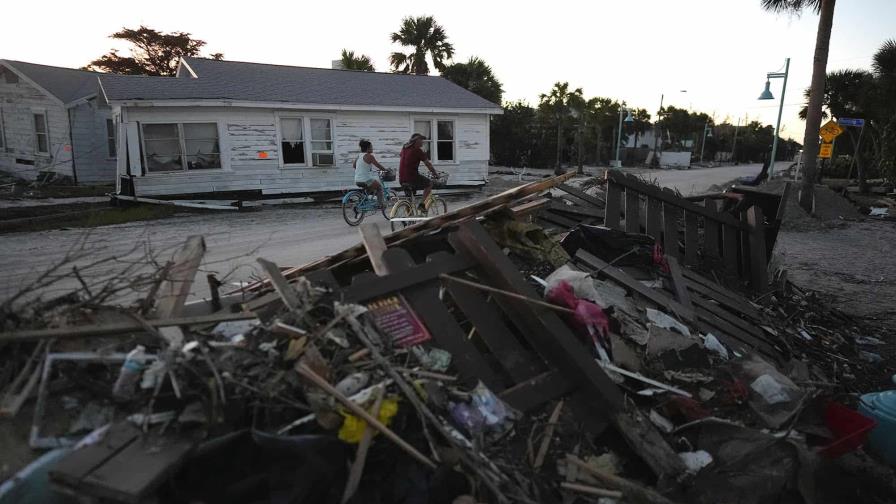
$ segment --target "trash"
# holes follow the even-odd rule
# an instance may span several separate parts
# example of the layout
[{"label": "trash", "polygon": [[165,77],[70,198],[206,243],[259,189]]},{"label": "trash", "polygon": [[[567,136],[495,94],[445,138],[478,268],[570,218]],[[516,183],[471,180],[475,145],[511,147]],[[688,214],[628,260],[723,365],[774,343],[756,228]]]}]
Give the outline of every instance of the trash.
[{"label": "trash", "polygon": [[688,471],[694,474],[698,473],[702,469],[712,463],[713,458],[707,451],[702,450],[691,452],[682,452],[678,454],[687,467]]},{"label": "trash", "polygon": [[497,397],[480,381],[471,393],[472,399],[472,403],[481,414],[486,424],[492,427],[497,426],[516,416],[512,410]]},{"label": "trash", "polygon": [[889,213],[889,207],[870,207],[869,216],[874,217],[887,217]]},{"label": "trash", "polygon": [[[360,441],[367,426],[367,421],[350,414],[344,414],[345,418],[338,434],[339,439],[348,443],[356,444]],[[376,416],[379,421],[384,425],[389,426],[393,418],[398,412],[398,399],[390,398],[382,401],[380,408]]]},{"label": "trash", "polygon": [[841,404],[834,402],[830,402],[825,406],[824,413],[825,424],[835,436],[834,441],[819,449],[819,454],[832,458],[837,458],[864,445],[868,439],[869,433],[876,427],[877,422]]},{"label": "trash", "polygon": [[725,347],[712,333],[708,333],[704,338],[704,348],[714,352],[725,360],[729,359],[728,351]]},{"label": "trash", "polygon": [[350,396],[358,392],[365,387],[366,387],[370,380],[370,374],[363,372],[357,372],[359,373],[354,373],[344,378],[335,385],[336,390],[337,390],[344,395]]},{"label": "trash", "polygon": [[145,349],[142,345],[138,345],[132,351],[128,353],[126,359],[122,365],[117,379],[112,390],[113,395],[117,398],[126,400],[131,399],[134,395],[137,384],[140,379],[141,373],[145,365],[146,354]]},{"label": "trash", "polygon": [[873,428],[869,436],[869,447],[883,458],[889,465],[896,465],[896,390],[870,393],[861,396],[859,402],[859,413],[877,422],[877,426]]},{"label": "trash", "polygon": [[691,336],[689,328],[663,312],[650,308],[646,308],[647,319],[653,324],[665,329],[673,330],[685,336]]},{"label": "trash", "polygon": [[758,377],[751,383],[750,387],[760,395],[761,395],[767,404],[771,405],[791,401],[791,397],[787,393],[783,386],[776,381],[771,375],[765,374]]},{"label": "trash", "polygon": [[674,429],[674,424],[664,417],[655,411],[656,410],[651,409],[649,415],[650,420],[664,433],[671,433]]}]

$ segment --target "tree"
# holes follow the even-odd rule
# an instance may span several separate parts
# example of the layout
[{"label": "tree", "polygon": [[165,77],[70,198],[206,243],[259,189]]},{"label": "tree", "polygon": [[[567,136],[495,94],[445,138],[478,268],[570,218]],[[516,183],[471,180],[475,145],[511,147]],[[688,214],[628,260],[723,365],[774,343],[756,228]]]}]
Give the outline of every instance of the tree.
[{"label": "tree", "polygon": [[454,48],[452,44],[448,42],[448,37],[442,26],[435,22],[433,16],[423,16],[419,17],[407,17],[403,19],[399,31],[391,34],[392,43],[398,43],[405,47],[413,48],[410,53],[394,52],[390,55],[390,63],[394,72],[407,74],[428,75],[429,67],[426,57],[429,55],[436,69],[441,72],[445,70],[446,66],[445,62],[453,58]]},{"label": "tree", "polygon": [[886,175],[891,181],[896,180],[896,40],[890,39],[883,43],[872,59],[872,68],[877,84],[876,102],[878,106],[877,110],[880,115],[880,128],[877,158],[881,173]]},{"label": "tree", "polygon": [[557,139],[555,173],[562,174],[561,161],[565,118],[569,115],[569,102],[571,96],[578,95],[574,100],[578,99],[583,93],[581,87],[569,92],[569,82],[558,83],[557,81],[549,93],[540,95],[540,100],[539,107],[549,111],[556,121]]},{"label": "tree", "polygon": [[503,88],[501,82],[496,78],[490,66],[481,59],[476,57],[472,57],[465,63],[455,63],[448,66],[442,72],[443,77],[493,103],[502,104]]},{"label": "tree", "polygon": [[[205,41],[193,38],[190,33],[182,32],[164,33],[141,25],[138,29],[124,28],[120,31],[112,34],[110,38],[127,41],[133,44],[130,56],[122,56],[114,49],[89,63],[84,69],[113,73],[135,75],[173,76],[176,74],[178,63],[181,57],[198,55],[201,48],[206,45]],[[214,53],[209,56],[218,60],[223,59],[223,53]]]},{"label": "tree", "polygon": [[504,108],[504,114],[493,116],[490,125],[490,142],[495,163],[500,165],[530,167],[537,164],[542,157],[541,146],[538,142],[538,119],[536,110],[523,101],[505,103]]},{"label": "tree", "polygon": [[342,69],[373,72],[375,69],[369,56],[365,55],[356,55],[354,51],[349,51],[346,49],[342,49],[341,56],[341,63]]},{"label": "tree", "polygon": [[833,18],[836,0],[761,0],[762,8],[772,12],[787,12],[798,13],[807,7],[820,14],[817,32],[812,76],[806,121],[802,159],[803,163],[803,178],[799,201],[804,210],[811,212],[814,205],[814,185],[816,177],[816,160],[819,148],[818,141],[822,115],[822,104]]}]

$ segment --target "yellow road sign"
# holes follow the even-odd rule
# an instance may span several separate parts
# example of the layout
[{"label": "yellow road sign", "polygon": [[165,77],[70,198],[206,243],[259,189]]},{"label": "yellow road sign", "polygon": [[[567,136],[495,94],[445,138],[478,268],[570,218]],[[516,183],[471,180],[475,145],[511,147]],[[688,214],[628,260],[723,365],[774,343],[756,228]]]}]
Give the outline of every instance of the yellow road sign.
[{"label": "yellow road sign", "polygon": [[819,131],[819,135],[821,136],[824,141],[830,143],[838,136],[844,131],[837,123],[832,120],[830,120],[822,126]]},{"label": "yellow road sign", "polygon": [[818,158],[828,159],[832,157],[833,149],[833,143],[827,142],[820,144],[819,154]]}]

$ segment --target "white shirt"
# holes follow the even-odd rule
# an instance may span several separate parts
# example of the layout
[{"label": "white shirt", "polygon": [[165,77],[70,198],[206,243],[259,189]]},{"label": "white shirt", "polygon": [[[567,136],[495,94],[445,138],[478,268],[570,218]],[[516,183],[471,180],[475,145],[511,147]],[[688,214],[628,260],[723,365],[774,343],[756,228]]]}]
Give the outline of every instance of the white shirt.
[{"label": "white shirt", "polygon": [[371,163],[367,163],[364,159],[366,153],[360,153],[355,165],[355,173],[354,180],[356,183],[361,182],[367,182],[374,179],[373,171],[374,165]]}]

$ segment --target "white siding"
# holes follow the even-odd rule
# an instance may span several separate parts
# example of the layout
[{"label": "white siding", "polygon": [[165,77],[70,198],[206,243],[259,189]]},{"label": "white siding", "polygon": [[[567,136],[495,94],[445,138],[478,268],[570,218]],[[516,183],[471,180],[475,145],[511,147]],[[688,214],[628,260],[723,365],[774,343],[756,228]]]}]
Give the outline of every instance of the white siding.
[{"label": "white siding", "polygon": [[[42,171],[54,171],[62,175],[72,175],[67,112],[59,102],[48,96],[23,80],[16,83],[8,83],[0,76],[0,106],[2,110],[6,144],[5,152],[0,152],[0,170],[28,179],[33,179]],[[49,136],[49,154],[36,154],[33,118],[33,114],[46,111]],[[34,165],[17,162],[17,160],[32,161]]]},{"label": "white siding", "polygon": [[108,155],[107,130],[106,119],[112,119],[112,111],[108,106],[98,104],[95,99],[70,109],[75,163],[75,168],[79,184],[111,184],[115,182],[116,157]]},{"label": "white siding", "polygon": [[[352,164],[358,153],[358,141],[363,138],[373,142],[375,155],[384,166],[397,170],[399,151],[412,132],[412,119],[427,117],[455,120],[457,162],[436,164],[436,168],[450,173],[449,183],[460,185],[483,184],[486,178],[489,154],[488,139],[488,116],[484,114],[468,115],[420,115],[403,112],[309,112],[303,115],[332,118],[335,164],[331,167],[280,167],[278,110],[264,109],[195,107],[187,108],[135,108],[126,109],[127,121],[133,123],[193,121],[217,122],[221,137],[222,169],[216,170],[144,175],[134,173],[134,184],[138,195],[166,195],[243,190],[251,190],[271,193],[336,191],[354,187]],[[289,110],[290,115],[302,115],[301,111]],[[131,156],[139,156],[138,152],[131,152]]]}]

